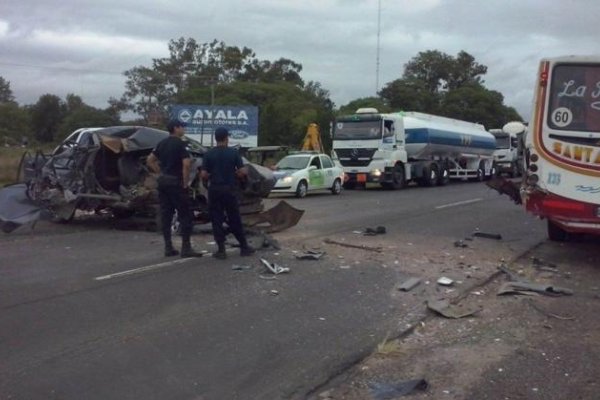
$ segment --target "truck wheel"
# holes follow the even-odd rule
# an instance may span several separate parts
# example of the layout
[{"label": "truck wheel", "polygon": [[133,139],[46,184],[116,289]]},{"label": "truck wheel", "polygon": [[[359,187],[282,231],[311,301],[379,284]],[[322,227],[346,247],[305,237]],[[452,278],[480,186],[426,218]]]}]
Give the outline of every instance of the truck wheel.
[{"label": "truck wheel", "polygon": [[392,178],[393,180],[391,184],[391,189],[396,190],[402,189],[405,185],[405,171],[403,165],[399,164],[394,167]]},{"label": "truck wheel", "polygon": [[443,166],[438,176],[437,185],[442,186],[446,185],[450,182],[449,170],[447,166]]},{"label": "truck wheel", "polygon": [[299,182],[299,183],[296,190],[296,197],[299,198],[304,198],[307,194],[307,190],[308,190],[306,181],[303,180]]},{"label": "truck wheel", "polygon": [[340,194],[342,189],[342,185],[340,179],[336,179],[333,184],[332,188],[331,189],[331,193],[334,195],[338,195]]},{"label": "truck wheel", "polygon": [[428,167],[424,167],[423,170],[423,175],[421,179],[422,185],[428,187],[433,186],[437,183],[438,177],[438,168],[436,164],[432,164]]},{"label": "truck wheel", "polygon": [[568,236],[568,233],[558,225],[550,220],[547,220],[547,233],[550,240],[553,241],[563,242],[567,240]]}]

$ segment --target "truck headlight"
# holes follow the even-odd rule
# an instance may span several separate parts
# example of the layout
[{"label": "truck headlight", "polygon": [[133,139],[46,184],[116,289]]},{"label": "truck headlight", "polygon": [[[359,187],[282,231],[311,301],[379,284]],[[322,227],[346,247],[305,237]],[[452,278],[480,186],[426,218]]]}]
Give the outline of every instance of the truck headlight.
[{"label": "truck headlight", "polygon": [[377,177],[381,176],[381,170],[377,169],[371,171],[371,175]]}]

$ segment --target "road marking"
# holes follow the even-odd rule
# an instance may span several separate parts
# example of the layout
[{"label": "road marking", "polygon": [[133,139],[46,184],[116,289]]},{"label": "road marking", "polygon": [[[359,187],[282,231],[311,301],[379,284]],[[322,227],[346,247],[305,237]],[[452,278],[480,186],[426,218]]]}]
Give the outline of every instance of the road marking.
[{"label": "road marking", "polygon": [[480,198],[476,198],[474,199],[466,200],[458,202],[448,204],[437,206],[436,205],[435,209],[440,209],[452,207],[469,204],[481,201],[484,199]]},{"label": "road marking", "polygon": [[94,280],[101,281],[123,276],[135,274],[148,271],[162,268],[172,266],[183,263],[193,258],[182,258],[177,260],[156,264],[133,269],[111,274],[97,277],[94,278]]}]

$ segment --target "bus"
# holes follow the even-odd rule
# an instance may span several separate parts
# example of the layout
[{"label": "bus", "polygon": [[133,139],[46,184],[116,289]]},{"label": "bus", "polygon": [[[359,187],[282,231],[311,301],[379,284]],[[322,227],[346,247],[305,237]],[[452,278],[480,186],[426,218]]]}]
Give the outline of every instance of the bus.
[{"label": "bus", "polygon": [[555,241],[565,241],[573,234],[581,233],[600,234],[600,56],[567,56],[542,59],[536,80],[532,114],[525,142],[525,174],[521,188],[521,198],[527,211],[547,220],[547,231],[549,239]]}]

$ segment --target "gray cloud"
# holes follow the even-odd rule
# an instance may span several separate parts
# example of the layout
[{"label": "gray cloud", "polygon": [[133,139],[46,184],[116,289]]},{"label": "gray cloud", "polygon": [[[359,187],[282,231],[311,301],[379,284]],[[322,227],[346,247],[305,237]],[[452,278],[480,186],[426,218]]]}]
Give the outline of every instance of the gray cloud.
[{"label": "gray cloud", "polygon": [[[44,93],[58,94],[77,93],[92,105],[104,107],[109,97],[120,97],[124,82],[122,72],[136,65],[149,65],[152,58],[166,56],[168,40],[180,37],[193,37],[200,43],[218,39],[230,45],[251,47],[261,59],[289,58],[302,64],[304,80],[319,81],[338,106],[356,98],[374,95],[376,82],[377,0],[307,0],[300,2],[277,0],[242,0],[158,2],[135,0],[64,0],[60,2],[43,0],[5,0],[0,7],[0,75],[9,80],[17,100],[22,103],[33,103]],[[464,49],[487,67],[486,86],[503,94],[507,105],[514,106],[527,120],[529,112],[537,64],[542,57],[570,54],[589,54],[596,51],[600,5],[591,0],[493,0],[479,1],[457,0],[381,0],[382,8],[381,19],[379,87],[401,76],[404,64],[421,51],[438,50],[453,55]]]}]

